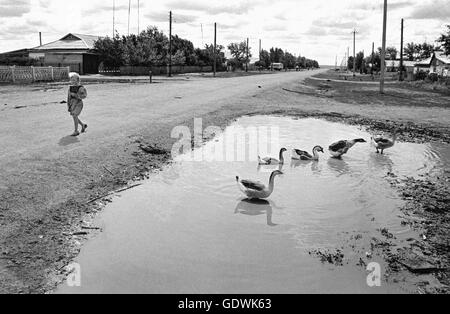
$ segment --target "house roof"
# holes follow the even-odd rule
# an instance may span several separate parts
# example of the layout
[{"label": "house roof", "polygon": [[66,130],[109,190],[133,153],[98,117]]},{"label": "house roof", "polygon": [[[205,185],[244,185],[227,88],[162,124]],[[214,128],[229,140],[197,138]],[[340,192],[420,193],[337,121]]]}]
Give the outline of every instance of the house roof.
[{"label": "house roof", "polygon": [[99,36],[86,35],[80,34],[70,33],[58,40],[32,49],[35,51],[60,50],[90,50],[94,48],[94,42],[100,38]]},{"label": "house roof", "polygon": [[430,66],[431,64],[432,58],[434,57],[430,57],[428,58],[415,63],[416,66]]},{"label": "house roof", "polygon": [[442,62],[446,64],[450,64],[450,56],[446,56],[445,54],[438,54],[436,53],[435,55],[436,59],[437,59]]}]

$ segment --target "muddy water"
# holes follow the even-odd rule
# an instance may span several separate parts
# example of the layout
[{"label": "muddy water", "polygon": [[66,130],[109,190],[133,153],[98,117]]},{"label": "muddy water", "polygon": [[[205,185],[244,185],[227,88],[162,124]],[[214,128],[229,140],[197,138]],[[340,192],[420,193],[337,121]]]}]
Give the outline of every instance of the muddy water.
[{"label": "muddy water", "polygon": [[[368,144],[358,144],[341,160],[331,159],[326,151],[319,162],[291,162],[290,153],[292,147],[310,151],[315,144],[326,148],[333,142],[343,139],[364,138],[369,140],[371,135],[355,127],[313,119],[295,119],[280,117],[242,117],[232,126],[251,127],[278,127],[277,144],[288,149],[282,176],[276,179],[275,190],[268,201],[252,202],[246,200],[236,186],[235,175],[267,183],[270,172],[278,167],[258,168],[256,161],[190,161],[188,156],[181,156],[171,165],[154,175],[141,186],[117,196],[96,222],[104,231],[85,245],[76,261],[81,267],[81,287],[60,286],[59,293],[265,293],[345,293],[349,292],[364,293],[410,292],[404,287],[383,281],[381,287],[369,288],[366,281],[367,271],[355,263],[364,256],[371,238],[380,235],[379,228],[387,228],[396,236],[400,246],[404,239],[419,236],[400,223],[402,215],[398,208],[404,203],[386,179],[388,172],[400,176],[417,176],[442,169],[440,154],[430,145],[399,143],[383,156],[375,153],[375,149]],[[345,253],[343,266],[322,264],[318,258],[307,253],[315,249],[342,249]],[[232,127],[205,145],[204,156],[215,151],[214,147],[222,144]],[[349,238],[355,239],[351,250],[347,250]],[[384,265],[381,258],[375,256],[370,260]]]}]

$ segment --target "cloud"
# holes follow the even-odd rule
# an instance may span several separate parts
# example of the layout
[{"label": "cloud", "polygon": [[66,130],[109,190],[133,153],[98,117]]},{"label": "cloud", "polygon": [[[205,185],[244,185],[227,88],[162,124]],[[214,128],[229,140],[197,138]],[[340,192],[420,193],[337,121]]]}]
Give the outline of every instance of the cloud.
[{"label": "cloud", "polygon": [[265,25],[263,28],[264,31],[269,32],[276,32],[285,31],[287,30],[287,26],[285,24],[281,23],[273,23],[271,24]]},{"label": "cloud", "polygon": [[[163,12],[154,12],[146,14],[145,13],[145,17],[151,20],[151,22],[169,22],[169,13],[165,11]],[[197,20],[197,16],[177,13],[173,13],[173,22],[176,23],[182,24],[195,22]]]},{"label": "cloud", "polygon": [[212,15],[222,14],[226,13],[239,15],[248,13],[258,2],[252,1],[240,1],[236,3],[224,3],[213,5],[212,6],[209,2],[203,3],[196,1],[191,0],[185,1],[179,0],[175,0],[170,2],[166,5],[169,9],[173,8],[179,10],[193,11],[197,11]]},{"label": "cloud", "polygon": [[427,4],[421,5],[414,9],[410,16],[411,19],[433,19],[445,21],[448,21],[450,17],[450,5],[447,0],[437,0]]},{"label": "cloud", "polygon": [[[371,3],[364,3],[352,4],[352,5],[347,8],[351,10],[372,11],[378,11],[382,9],[383,5],[381,2],[377,4]],[[391,11],[406,8],[411,6],[414,5],[413,1],[398,1],[396,2],[389,2],[388,5],[388,10]]]},{"label": "cloud", "polygon": [[27,13],[31,12],[31,4],[30,0],[2,0],[0,3],[0,17],[8,18],[11,17],[20,17]]},{"label": "cloud", "polygon": [[[113,12],[113,6],[114,5],[110,4],[101,3],[89,8],[83,9],[83,14],[86,15],[96,15],[100,14],[104,12]],[[128,11],[129,7],[128,4],[117,4],[117,1],[116,3],[115,10],[117,15],[118,14],[124,11]],[[138,5],[136,1],[132,1],[134,2],[131,2],[131,9],[134,11],[138,9]],[[145,3],[142,1],[140,1],[140,5],[139,7],[142,12],[145,8]]]}]

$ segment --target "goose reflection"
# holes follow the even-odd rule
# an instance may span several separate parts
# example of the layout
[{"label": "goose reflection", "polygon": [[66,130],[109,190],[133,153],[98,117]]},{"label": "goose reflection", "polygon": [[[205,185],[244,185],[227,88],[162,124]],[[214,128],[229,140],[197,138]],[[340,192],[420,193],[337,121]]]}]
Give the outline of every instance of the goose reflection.
[{"label": "goose reflection", "polygon": [[291,169],[300,168],[298,167],[306,168],[307,165],[311,165],[311,170],[313,174],[320,174],[321,170],[319,166],[319,162],[318,161],[308,160],[298,160],[292,159],[290,165]]},{"label": "goose reflection", "polygon": [[342,159],[332,158],[330,158],[327,163],[331,171],[336,173],[337,177],[347,174],[350,172],[350,168],[347,162]]},{"label": "goose reflection", "polygon": [[393,165],[394,165],[391,159],[388,155],[382,155],[375,153],[371,153],[370,155],[369,164],[371,168],[380,169],[386,170],[387,172],[392,173],[393,171]]},{"label": "goose reflection", "polygon": [[257,172],[260,173],[260,172],[265,173],[271,173],[276,170],[281,171],[283,170],[284,164],[274,165],[261,165],[259,164],[257,168]]},{"label": "goose reflection", "polygon": [[267,225],[273,227],[278,225],[274,224],[272,220],[273,212],[273,207],[270,201],[264,200],[255,200],[245,199],[240,201],[237,205],[235,210],[235,214],[240,214],[250,216],[254,216],[267,215]]}]

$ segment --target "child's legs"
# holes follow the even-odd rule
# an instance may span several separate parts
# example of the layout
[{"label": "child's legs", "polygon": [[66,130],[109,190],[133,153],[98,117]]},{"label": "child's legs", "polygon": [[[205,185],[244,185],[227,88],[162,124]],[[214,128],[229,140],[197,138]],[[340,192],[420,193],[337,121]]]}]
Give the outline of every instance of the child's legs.
[{"label": "child's legs", "polygon": [[78,128],[79,122],[78,116],[74,115],[71,117],[73,117],[75,132],[78,132]]},{"label": "child's legs", "polygon": [[83,126],[84,126],[84,123],[78,118],[80,117],[77,117],[78,121],[79,124]]}]

